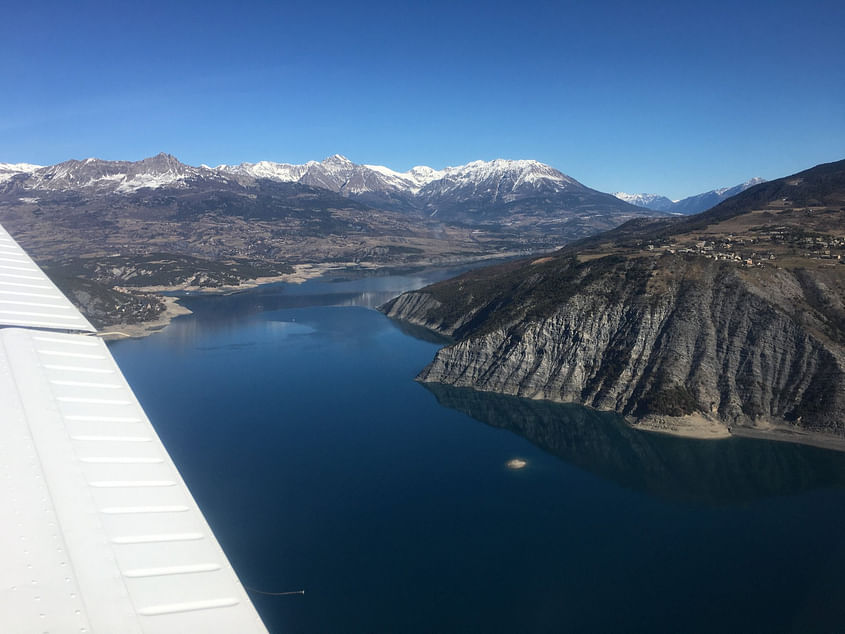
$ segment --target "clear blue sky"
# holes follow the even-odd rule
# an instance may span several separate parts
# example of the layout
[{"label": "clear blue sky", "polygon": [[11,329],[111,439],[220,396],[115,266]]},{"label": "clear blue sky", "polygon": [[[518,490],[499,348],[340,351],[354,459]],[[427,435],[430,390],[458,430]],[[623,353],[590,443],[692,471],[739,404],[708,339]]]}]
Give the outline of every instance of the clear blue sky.
[{"label": "clear blue sky", "polygon": [[164,150],[191,164],[271,160],[298,163],[340,152],[357,162],[380,163],[401,171],[420,163],[437,168],[477,159],[534,158],[552,165],[592,187],[605,191],[658,192],[677,198],[758,176],[773,178],[845,156],[845,1],[539,2],[233,2],[197,2],[18,2],[5,5],[0,20],[0,52],[4,61],[0,97],[0,161],[49,164],[70,158],[138,159]]}]

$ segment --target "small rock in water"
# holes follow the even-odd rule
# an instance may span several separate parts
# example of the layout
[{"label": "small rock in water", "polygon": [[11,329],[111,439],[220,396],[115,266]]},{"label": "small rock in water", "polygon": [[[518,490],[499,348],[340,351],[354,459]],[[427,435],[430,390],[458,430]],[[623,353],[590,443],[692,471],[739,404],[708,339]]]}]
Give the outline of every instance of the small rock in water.
[{"label": "small rock in water", "polygon": [[509,460],[505,465],[510,469],[514,470],[518,470],[524,468],[527,464],[526,460],[516,458]]}]

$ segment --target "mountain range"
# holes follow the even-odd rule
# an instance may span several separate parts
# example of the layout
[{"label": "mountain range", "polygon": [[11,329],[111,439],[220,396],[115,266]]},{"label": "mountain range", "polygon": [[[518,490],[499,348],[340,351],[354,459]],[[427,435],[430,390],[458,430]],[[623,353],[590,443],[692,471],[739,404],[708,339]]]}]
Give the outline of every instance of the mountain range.
[{"label": "mountain range", "polygon": [[675,201],[658,194],[632,194],[617,192],[611,196],[587,187],[558,170],[534,160],[512,160],[474,161],[465,165],[437,169],[418,165],[403,173],[378,165],[357,164],[337,154],[320,161],[294,164],[265,161],[227,165],[193,167],[182,163],[171,155],[160,154],[140,161],[71,160],[47,167],[23,163],[0,163],[0,188],[51,192],[76,191],[91,195],[130,194],[146,189],[203,187],[250,187],[260,180],[300,184],[334,193],[374,207],[405,211],[417,211],[454,220],[475,222],[527,206],[569,209],[589,207],[600,213],[631,213],[630,209],[618,204],[613,198],[637,207],[659,212],[691,214],[703,211],[752,186],[764,182],[763,178],[754,178],[739,185],[713,190]]},{"label": "mountain range", "polygon": [[78,192],[89,196],[128,195],[146,190],[200,188],[244,189],[254,187],[261,181],[298,184],[333,193],[373,207],[398,211],[414,211],[442,219],[472,222],[495,219],[527,207],[551,217],[561,212],[587,212],[604,215],[642,215],[642,211],[613,196],[589,188],[552,167],[533,160],[511,160],[475,161],[465,165],[437,170],[421,165],[401,174],[384,166],[357,164],[340,155],[333,155],[320,162],[314,161],[299,165],[264,161],[256,163],[195,167],[184,164],[171,155],[161,154],[137,162],[107,161],[97,159],[71,160],[47,167],[25,164],[0,164],[0,193],[53,192]]},{"label": "mountain range", "polygon": [[685,214],[694,214],[704,211],[741,192],[760,183],[767,182],[763,178],[755,177],[739,185],[712,190],[678,200],[672,200],[665,196],[658,194],[630,194],[623,192],[616,192],[614,196],[633,205],[658,211]]},{"label": "mountain range", "polygon": [[[98,159],[71,160],[47,167],[24,163],[0,163],[0,184],[15,179],[28,189],[65,190],[86,190],[93,193],[132,193],[144,188],[154,189],[167,186],[187,186],[202,180],[225,182],[231,180],[246,186],[260,179],[298,183],[339,193],[347,197],[379,205],[388,204],[439,211],[438,202],[450,205],[471,200],[481,205],[504,203],[540,195],[557,194],[565,191],[582,192],[584,186],[574,179],[547,165],[533,160],[512,160],[474,161],[465,165],[437,170],[426,166],[416,166],[405,172],[398,172],[384,166],[356,164],[338,153],[321,161],[294,164],[265,161],[227,165],[193,167],[179,162],[175,157],[163,153],[140,161],[106,161]],[[713,190],[675,201],[658,194],[631,194],[616,191],[613,196],[632,205],[657,211],[684,213],[697,213],[766,180],[754,178],[739,185]]]}]

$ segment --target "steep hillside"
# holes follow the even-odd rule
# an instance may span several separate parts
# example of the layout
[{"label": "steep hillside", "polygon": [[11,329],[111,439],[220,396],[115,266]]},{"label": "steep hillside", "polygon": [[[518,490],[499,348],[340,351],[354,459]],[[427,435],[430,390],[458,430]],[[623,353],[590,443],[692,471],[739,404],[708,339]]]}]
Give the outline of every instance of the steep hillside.
[{"label": "steep hillside", "polygon": [[549,400],[578,403],[623,414],[632,422],[654,429],[716,438],[738,428],[837,438],[845,436],[845,238],[845,160],[757,186],[701,215],[679,221],[656,221],[631,224],[547,256],[474,272],[398,297],[383,308],[387,314],[453,337],[456,343],[442,349],[418,378],[426,381]]}]

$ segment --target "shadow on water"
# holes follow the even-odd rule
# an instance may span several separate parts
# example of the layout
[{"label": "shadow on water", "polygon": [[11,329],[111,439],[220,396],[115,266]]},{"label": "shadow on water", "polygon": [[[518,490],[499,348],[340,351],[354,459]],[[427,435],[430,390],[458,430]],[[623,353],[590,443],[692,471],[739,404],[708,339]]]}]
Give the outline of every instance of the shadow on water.
[{"label": "shadow on water", "polygon": [[441,345],[447,345],[454,342],[454,339],[445,335],[442,335],[432,330],[403,321],[399,320],[391,320],[391,323],[397,327],[402,333],[421,341]]},{"label": "shadow on water", "polygon": [[845,454],[798,444],[740,438],[705,440],[683,438],[631,429],[618,415],[593,410],[573,404],[559,404],[436,384],[424,384],[441,405],[457,410],[480,422],[515,433],[542,449],[578,467],[625,487],[680,502],[725,505],[743,503],[765,497],[791,495],[813,490],[845,487]]}]

